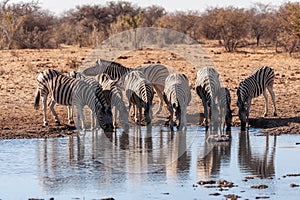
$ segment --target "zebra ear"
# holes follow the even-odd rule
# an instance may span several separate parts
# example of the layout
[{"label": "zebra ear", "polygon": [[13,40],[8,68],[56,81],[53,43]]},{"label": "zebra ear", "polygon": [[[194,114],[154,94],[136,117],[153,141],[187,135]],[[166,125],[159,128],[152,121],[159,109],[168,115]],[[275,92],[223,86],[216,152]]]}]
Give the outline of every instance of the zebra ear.
[{"label": "zebra ear", "polygon": [[70,77],[75,78],[76,78],[76,71],[71,71],[69,74]]}]

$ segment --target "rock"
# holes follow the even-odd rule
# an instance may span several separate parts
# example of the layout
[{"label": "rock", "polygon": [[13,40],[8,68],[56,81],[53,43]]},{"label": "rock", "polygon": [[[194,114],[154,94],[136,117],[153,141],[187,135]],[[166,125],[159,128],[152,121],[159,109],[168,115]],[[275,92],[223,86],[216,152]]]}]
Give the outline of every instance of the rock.
[{"label": "rock", "polygon": [[254,185],[256,186],[251,186],[251,188],[258,189],[265,189],[269,187],[266,185]]},{"label": "rock", "polygon": [[216,181],[212,180],[209,180],[207,181],[202,180],[197,183],[200,185],[212,184],[216,184]]},{"label": "rock", "polygon": [[240,198],[242,197],[234,194],[228,194],[223,196],[228,199],[235,200],[239,198]]},{"label": "rock", "polygon": [[295,187],[299,187],[299,185],[297,184],[292,183],[291,182],[290,187],[294,188]]}]

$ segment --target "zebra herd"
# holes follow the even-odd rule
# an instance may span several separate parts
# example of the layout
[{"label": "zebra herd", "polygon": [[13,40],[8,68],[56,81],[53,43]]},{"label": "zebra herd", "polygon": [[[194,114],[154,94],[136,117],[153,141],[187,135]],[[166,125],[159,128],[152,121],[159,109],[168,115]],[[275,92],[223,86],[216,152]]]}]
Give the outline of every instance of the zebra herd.
[{"label": "zebra herd", "polygon": [[[81,121],[82,130],[86,128],[83,111],[83,106],[88,106],[91,111],[91,129],[99,126],[105,131],[112,132],[117,125],[115,120],[118,118],[124,131],[128,131],[129,110],[133,107],[133,111],[131,115],[135,123],[141,125],[146,125],[151,123],[152,116],[160,112],[164,109],[167,115],[167,119],[166,124],[170,125],[171,131],[176,126],[178,130],[186,127],[186,119],[187,107],[191,101],[191,88],[190,83],[186,75],[171,71],[165,66],[161,64],[152,64],[134,68],[128,68],[116,62],[108,61],[99,58],[94,65],[80,72],[73,72],[66,74],[53,69],[49,69],[40,73],[37,78],[38,85],[35,100],[34,106],[37,110],[39,106],[40,97],[42,97],[43,113],[43,120],[44,126],[48,125],[46,114],[47,101],[47,97],[50,96],[49,106],[57,124],[61,124],[54,109],[55,103],[68,106],[68,117],[69,123],[73,122],[72,106],[76,108],[78,112],[77,124]],[[229,89],[222,87],[219,74],[215,68],[211,67],[204,67],[198,70],[196,80],[194,84],[196,92],[202,101],[206,127],[210,126],[223,133],[225,127],[230,128],[232,120],[231,99]],[[266,66],[258,68],[249,76],[242,81],[239,86],[237,92],[238,99],[237,104],[242,127],[245,127],[248,122],[251,100],[261,94],[265,96],[266,106],[264,116],[266,116],[268,111],[268,105],[266,89],[270,92],[274,106],[274,115],[276,115],[275,95],[273,91],[274,75],[274,71],[269,67]],[[155,92],[159,98],[159,109],[152,115],[153,102],[153,99]],[[127,99],[129,106],[127,107],[124,100],[123,91]],[[116,107],[113,115],[112,111],[112,107]]]}]

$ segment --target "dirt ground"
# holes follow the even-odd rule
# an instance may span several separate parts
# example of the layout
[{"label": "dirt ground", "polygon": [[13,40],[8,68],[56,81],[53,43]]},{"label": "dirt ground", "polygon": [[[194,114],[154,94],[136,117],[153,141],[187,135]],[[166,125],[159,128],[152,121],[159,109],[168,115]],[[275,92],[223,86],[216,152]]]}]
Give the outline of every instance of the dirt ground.
[{"label": "dirt ground", "polygon": [[[59,49],[47,50],[4,50],[0,51],[1,58],[0,63],[0,139],[27,138],[54,137],[59,137],[76,134],[75,128],[67,125],[67,114],[66,107],[62,106],[55,106],[61,121],[65,125],[59,126],[55,126],[53,118],[48,110],[49,127],[42,127],[43,121],[42,108],[34,111],[33,104],[37,85],[36,78],[39,72],[49,68],[53,68],[67,72],[78,69],[92,50],[89,48],[82,48],[71,46],[63,46]],[[210,41],[203,44],[202,47],[215,63],[215,67],[219,71],[223,85],[229,88],[231,93],[232,103],[231,107],[236,110],[234,112],[233,124],[238,127],[239,121],[237,116],[236,97],[236,92],[239,82],[258,66],[268,65],[274,68],[276,74],[274,88],[276,99],[278,117],[273,117],[273,104],[269,97],[269,117],[262,118],[264,110],[264,101],[263,96],[253,99],[250,114],[250,125],[254,127],[263,128],[266,133],[276,134],[289,133],[300,133],[300,107],[299,103],[300,91],[300,55],[294,55],[291,57],[285,53],[275,53],[273,49],[255,47],[239,49],[239,52],[231,53],[224,52],[222,48],[217,45],[217,42]],[[128,67],[135,67],[143,64],[154,63],[162,63],[178,71],[187,75],[191,84],[195,81],[197,70],[198,69],[186,62],[184,58],[171,52],[148,48],[146,49],[132,51],[125,55],[119,57],[116,61]],[[200,99],[193,90],[192,96],[192,100],[187,112],[187,120],[188,124],[198,124],[199,120],[199,113],[203,112],[202,106],[199,107]],[[159,123],[163,122],[163,112],[158,116],[154,116],[154,123]]]}]

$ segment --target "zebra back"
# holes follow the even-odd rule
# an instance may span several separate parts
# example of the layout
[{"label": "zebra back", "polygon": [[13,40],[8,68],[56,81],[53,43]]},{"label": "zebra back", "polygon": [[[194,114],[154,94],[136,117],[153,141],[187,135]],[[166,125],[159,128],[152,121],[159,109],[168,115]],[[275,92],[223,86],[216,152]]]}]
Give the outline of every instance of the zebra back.
[{"label": "zebra back", "polygon": [[102,59],[98,59],[94,65],[88,68],[84,69],[82,73],[87,76],[96,76],[96,75],[104,73],[107,74],[110,78],[114,80],[118,80],[129,72],[133,70],[124,66],[119,63],[111,61],[104,60]]},{"label": "zebra back", "polygon": [[102,86],[101,84],[100,86],[96,79],[87,76],[80,72],[74,71],[73,71],[69,73],[69,76],[74,78],[82,80],[88,84],[94,91],[98,91],[99,89],[99,92],[97,92],[98,96],[97,99],[98,97],[100,101],[103,106],[109,106],[110,104],[110,100],[107,99],[105,95],[105,91]]},{"label": "zebra back", "polygon": [[165,65],[159,64],[150,64],[152,65],[147,65],[141,66],[135,69],[144,73],[146,79],[152,83],[152,84],[164,86],[165,85],[165,81],[168,75],[169,75],[169,71],[167,67]]},{"label": "zebra back", "polygon": [[191,99],[191,93],[189,85],[189,82],[187,78],[184,74],[180,74],[175,73],[171,74],[166,78],[165,85],[165,95],[170,99],[170,103],[173,105],[174,103],[176,107],[181,106],[186,106],[190,103]]},{"label": "zebra back", "polygon": [[202,67],[197,73],[197,78],[195,84],[196,90],[199,96],[201,95],[198,93],[202,93],[203,96],[205,96],[207,101],[208,101],[208,105],[211,105],[211,101],[215,99],[218,92],[221,87],[220,81],[219,78],[219,73],[212,67]]},{"label": "zebra back", "polygon": [[152,104],[153,96],[153,90],[151,84],[147,79],[146,81],[145,75],[140,71],[133,71],[126,75],[124,83],[126,94],[127,95],[129,101],[135,95],[141,100],[145,103],[148,104],[149,102],[150,106]]}]

